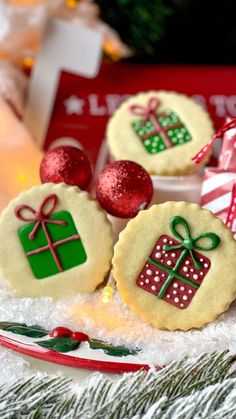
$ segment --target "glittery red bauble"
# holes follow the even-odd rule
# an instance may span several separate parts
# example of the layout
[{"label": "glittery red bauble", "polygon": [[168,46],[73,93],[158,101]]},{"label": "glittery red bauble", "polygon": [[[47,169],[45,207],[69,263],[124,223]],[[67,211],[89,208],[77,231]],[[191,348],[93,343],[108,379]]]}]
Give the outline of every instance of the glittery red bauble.
[{"label": "glittery red bauble", "polygon": [[53,183],[58,183],[63,182],[69,185],[76,186],[82,189],[86,189],[91,181],[92,175],[91,165],[87,157],[84,152],[77,148],[72,146],[62,146],[53,149],[45,154],[40,166],[40,176],[42,183],[52,182]]},{"label": "glittery red bauble", "polygon": [[147,207],[151,200],[153,192],[153,188],[151,178],[144,168],[138,164],[132,161],[120,160],[106,166],[100,174],[97,183],[96,192],[98,201],[107,212],[115,216],[122,218],[130,218],[135,216],[139,210],[144,209]]}]

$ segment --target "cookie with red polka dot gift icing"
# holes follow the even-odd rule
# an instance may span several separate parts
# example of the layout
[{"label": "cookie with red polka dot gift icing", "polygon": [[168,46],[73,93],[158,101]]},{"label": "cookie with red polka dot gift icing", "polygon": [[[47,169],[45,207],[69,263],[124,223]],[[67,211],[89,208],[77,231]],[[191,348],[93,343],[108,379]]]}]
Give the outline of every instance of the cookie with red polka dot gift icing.
[{"label": "cookie with red polka dot gift icing", "polygon": [[209,211],[201,209],[198,205],[182,202],[169,202],[153,206],[148,210],[140,212],[127,226],[121,233],[115,248],[113,260],[113,274],[122,297],[132,310],[144,320],[159,328],[172,330],[198,328],[211,321],[227,309],[230,304],[236,297],[236,243],[230,231],[223,223]]},{"label": "cookie with red polka dot gift icing", "polygon": [[113,241],[111,227],[106,215],[96,202],[86,192],[82,192],[76,187],[68,186],[62,183],[58,184],[46,183],[22,193],[16,198],[12,200],[8,206],[2,213],[0,220],[0,270],[3,277],[19,295],[34,297],[46,295],[56,298],[62,298],[83,292],[92,292],[98,284],[102,282],[110,267],[113,250]]},{"label": "cookie with red polka dot gift icing", "polygon": [[[167,175],[171,176],[188,174],[196,171],[200,168],[192,161],[192,157],[201,149],[212,136],[214,132],[212,123],[209,115],[203,108],[190,98],[184,95],[175,92],[159,91],[151,91],[144,93],[140,93],[124,102],[117,110],[109,121],[107,128],[107,138],[111,153],[116,160],[122,159],[133,160],[141,165],[152,175]],[[202,165],[208,160],[209,153],[200,164]]]}]

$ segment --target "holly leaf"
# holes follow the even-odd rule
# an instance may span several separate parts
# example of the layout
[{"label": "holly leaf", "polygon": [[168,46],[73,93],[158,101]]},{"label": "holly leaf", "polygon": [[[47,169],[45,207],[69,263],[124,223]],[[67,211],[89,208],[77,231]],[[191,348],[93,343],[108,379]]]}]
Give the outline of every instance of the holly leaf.
[{"label": "holly leaf", "polygon": [[43,347],[60,353],[64,353],[72,351],[76,349],[80,346],[81,342],[77,340],[72,339],[68,337],[60,337],[58,338],[54,338],[43,341],[38,341],[34,343],[38,344],[38,345]]},{"label": "holly leaf", "polygon": [[23,335],[28,337],[39,338],[46,336],[48,333],[48,331],[37,325],[29,326],[28,327],[25,323],[9,322],[0,322],[0,329],[8,331],[16,334]]},{"label": "holly leaf", "polygon": [[102,349],[104,352],[105,353],[110,356],[122,357],[123,356],[134,355],[139,352],[139,350],[131,349],[127,348],[123,346],[113,346],[102,341],[91,339],[88,342],[91,349]]}]

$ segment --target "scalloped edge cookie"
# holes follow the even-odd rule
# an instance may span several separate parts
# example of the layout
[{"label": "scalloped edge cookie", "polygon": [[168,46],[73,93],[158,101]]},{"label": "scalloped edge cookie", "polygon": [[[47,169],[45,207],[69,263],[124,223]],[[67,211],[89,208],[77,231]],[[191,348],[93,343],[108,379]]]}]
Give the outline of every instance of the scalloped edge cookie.
[{"label": "scalloped edge cookie", "polygon": [[[108,122],[106,133],[109,147],[112,155],[116,160],[123,159],[132,160],[140,164],[147,170],[150,175],[164,175],[173,176],[190,174],[197,171],[208,161],[210,154],[197,166],[191,159],[210,139],[214,133],[213,124],[208,113],[198,104],[194,100],[183,94],[171,91],[154,91],[142,92],[126,100],[116,111]],[[161,99],[160,111],[171,110],[177,113],[183,123],[187,128],[192,136],[192,140],[180,146],[177,146],[156,154],[151,154],[147,153],[140,139],[131,126],[132,120],[139,118],[131,114],[128,109],[130,106],[135,104],[145,106],[151,97],[155,97]]]},{"label": "scalloped edge cookie", "polygon": [[[177,330],[188,330],[192,328],[199,328],[212,321],[227,309],[236,296],[236,243],[231,232],[220,219],[213,215],[210,211],[202,209],[196,204],[181,202],[168,202],[160,205],[154,205],[149,209],[141,212],[127,224],[126,228],[122,231],[114,250],[113,265],[113,275],[122,298],[132,311],[145,321],[160,329]],[[180,309],[137,286],[136,281],[157,240],[163,234],[172,235],[169,226],[169,219],[176,215],[184,217],[189,224],[192,236],[211,231],[220,236],[220,245],[210,252],[202,251],[200,252],[211,260],[211,267],[188,307],[184,309]]]},{"label": "scalloped edge cookie", "polygon": [[[46,296],[50,296],[57,299],[66,297],[83,292],[92,292],[103,280],[110,268],[113,251],[113,241],[111,225],[107,218],[106,214],[101,208],[95,200],[93,200],[87,192],[80,191],[77,187],[68,186],[62,183],[58,184],[47,183],[27,190],[11,201],[7,208],[2,213],[0,219],[0,233],[1,237],[0,246],[0,272],[10,287],[14,289],[18,295],[31,297]],[[20,227],[26,223],[18,219],[14,213],[14,209],[19,205],[26,204],[37,210],[44,199],[51,194],[58,194],[58,201],[55,212],[65,210],[70,212],[80,235],[87,254],[87,260],[82,264],[59,273],[39,280],[35,278],[21,244],[17,234]]]}]

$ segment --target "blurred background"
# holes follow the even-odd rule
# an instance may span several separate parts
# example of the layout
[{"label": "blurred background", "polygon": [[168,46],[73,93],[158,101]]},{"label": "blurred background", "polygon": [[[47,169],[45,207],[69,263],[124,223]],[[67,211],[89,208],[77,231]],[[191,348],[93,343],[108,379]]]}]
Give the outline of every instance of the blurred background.
[{"label": "blurred background", "polygon": [[194,0],[111,0],[98,0],[103,19],[118,31],[123,41],[131,47],[135,52],[134,60],[138,62],[169,63],[219,64],[234,64],[236,60],[234,52],[236,47],[235,0]]},{"label": "blurred background", "polygon": [[[216,127],[220,127],[228,117],[236,117],[236,101],[235,80],[236,76],[235,57],[236,41],[235,0],[87,0],[0,0],[0,96],[10,105],[26,127],[34,140],[41,149],[47,150],[65,139],[87,150],[90,159],[96,163],[105,134],[107,121],[121,102],[139,91],[156,90],[172,90],[186,94],[194,99],[208,111]],[[74,56],[79,60],[81,43],[75,32],[78,25],[93,29],[101,34],[102,42],[102,57],[100,69],[97,76],[93,78],[82,77],[79,71],[72,71],[68,62],[60,69],[50,69],[55,73],[53,77],[56,81],[60,70],[60,74],[53,104],[48,110],[48,124],[44,134],[38,139],[38,115],[42,113],[38,106],[31,113],[31,119],[36,122],[33,130],[23,117],[28,109],[33,109],[29,105],[31,82],[36,72],[40,86],[44,86],[50,62],[46,63],[43,71],[37,72],[37,58],[42,42],[44,31],[49,20],[57,18],[61,20],[74,36]],[[55,45],[53,52],[55,58],[67,48],[66,42],[61,41]],[[49,91],[45,95],[43,107],[45,107]],[[92,54],[89,49],[86,52],[88,60]]]},{"label": "blurred background", "polygon": [[104,50],[106,54],[116,60],[124,57],[132,61],[140,63],[182,63],[205,64],[234,64],[236,59],[234,53],[236,45],[235,0],[200,0],[196,1],[184,0],[55,0],[0,0],[0,57],[10,57],[14,62],[20,57],[33,57],[38,48],[44,24],[49,16],[56,16],[72,22],[80,21],[91,27],[98,27],[104,36]]}]

